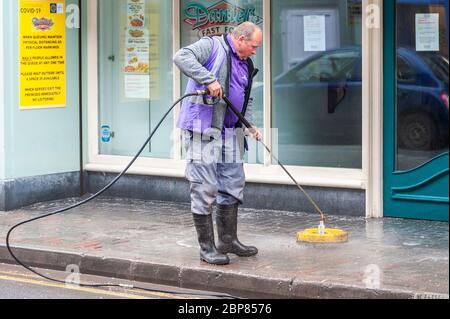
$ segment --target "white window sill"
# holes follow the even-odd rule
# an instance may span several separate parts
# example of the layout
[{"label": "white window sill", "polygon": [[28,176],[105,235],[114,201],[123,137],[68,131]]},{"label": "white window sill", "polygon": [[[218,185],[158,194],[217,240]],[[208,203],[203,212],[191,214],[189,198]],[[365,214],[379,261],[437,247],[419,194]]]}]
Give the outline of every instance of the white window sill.
[{"label": "white window sill", "polygon": [[[307,186],[357,189],[365,189],[365,183],[362,170],[348,169],[318,168],[300,167],[288,166],[287,169],[301,186]],[[127,174],[136,175],[142,175],[181,178],[185,178],[185,162],[172,160],[162,159],[139,158],[128,171]],[[275,166],[266,167],[262,165],[245,164],[246,181],[250,183],[275,184],[284,185],[294,185],[293,181],[288,177],[281,167]],[[88,171],[97,172],[120,173],[127,165],[131,161],[132,157],[110,156],[100,155],[95,157],[94,161],[89,163],[84,167]]]}]

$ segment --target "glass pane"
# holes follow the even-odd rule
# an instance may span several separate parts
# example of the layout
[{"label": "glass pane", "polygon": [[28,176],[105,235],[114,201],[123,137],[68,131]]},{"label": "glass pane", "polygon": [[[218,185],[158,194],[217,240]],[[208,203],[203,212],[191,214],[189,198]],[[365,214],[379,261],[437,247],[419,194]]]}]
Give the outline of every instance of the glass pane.
[{"label": "glass pane", "polygon": [[[99,61],[99,74],[100,154],[128,156],[134,155],[148,137],[150,133],[168,109],[173,99],[172,81],[172,60],[166,58],[172,55],[172,32],[167,30],[172,30],[172,10],[170,1],[158,0],[99,0],[99,25],[98,35]],[[144,152],[143,156],[158,158],[171,158],[172,139],[167,138],[172,136],[173,126],[173,117],[171,114],[165,121]]]},{"label": "glass pane", "polygon": [[[361,68],[361,1],[320,0],[316,1],[298,0],[272,0],[272,127],[278,130],[279,159],[286,164],[302,166],[352,168],[362,168],[362,91]],[[273,142],[277,143],[276,137]]]},{"label": "glass pane", "polygon": [[[246,21],[250,21],[256,23],[262,28],[263,20],[263,0],[238,0],[230,2],[213,0],[211,1],[202,1],[180,0],[181,20],[181,47],[187,46],[197,41],[202,37],[220,35],[231,32],[234,27]],[[258,49],[258,53],[252,59],[255,65],[260,71],[254,80],[252,95],[254,99],[252,115],[246,113],[246,117],[263,131],[263,95],[264,91],[263,82],[263,53],[264,47],[262,46]],[[262,147],[253,140],[249,139],[249,151],[246,156],[246,162],[252,164],[264,162]],[[187,77],[183,75],[182,80],[182,92],[184,92],[187,82]]]},{"label": "glass pane", "polygon": [[398,1],[397,6],[397,130],[396,138],[397,144],[396,169],[401,171],[415,168],[444,152],[448,151],[449,119],[449,86],[448,7],[444,6],[444,1],[421,1],[419,5],[417,1]]}]

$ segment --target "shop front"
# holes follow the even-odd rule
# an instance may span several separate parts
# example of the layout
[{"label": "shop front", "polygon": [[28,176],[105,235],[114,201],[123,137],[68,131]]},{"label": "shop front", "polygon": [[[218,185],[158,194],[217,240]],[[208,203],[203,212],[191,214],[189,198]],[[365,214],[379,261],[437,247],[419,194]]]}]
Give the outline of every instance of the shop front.
[{"label": "shop front", "polygon": [[[86,189],[92,193],[127,165],[174,101],[183,95],[187,79],[173,64],[172,58],[177,51],[203,37],[227,33],[244,21],[251,21],[260,26],[264,34],[263,45],[253,60],[260,71],[254,82],[252,120],[264,134],[264,140],[300,184],[304,185],[327,213],[373,217],[388,216],[448,220],[448,1],[314,0],[221,0],[203,1],[181,0],[82,0],[82,72],[81,89],[82,171],[86,171]],[[124,180],[111,194],[149,199],[189,201],[184,175],[184,150],[180,131],[176,127],[179,107],[165,121]],[[245,166],[247,182],[246,203],[247,207],[300,211],[313,211],[307,201],[269,154],[256,141],[250,141]],[[428,109],[434,117],[424,121],[420,117]],[[431,82],[423,80],[425,72]]]},{"label": "shop front", "polygon": [[[267,142],[283,163],[289,165],[298,181],[309,186],[333,189],[338,198],[341,190],[358,190],[364,193],[363,202],[366,216],[398,216],[416,218],[448,219],[448,28],[448,1],[398,1],[393,8],[392,1],[301,1],[297,0],[271,1],[256,0],[244,1],[141,1],[123,0],[113,2],[99,0],[96,4],[97,15],[98,71],[98,123],[90,132],[98,132],[98,137],[90,140],[98,152],[91,155],[88,167],[101,171],[103,165],[131,156],[165,111],[169,103],[183,92],[186,80],[173,66],[170,58],[178,49],[206,36],[220,35],[230,31],[241,22],[248,20],[260,25],[264,33],[264,44],[255,58],[256,65],[262,70],[256,79],[253,91],[254,101],[253,122],[264,131]],[[179,131],[175,130],[176,112],[149,145],[140,169],[144,173],[157,174],[162,168],[169,176],[182,177],[184,156]],[[291,183],[271,157],[253,142],[247,157],[246,173],[248,181],[267,185]],[[419,29],[421,19],[435,19],[437,28],[434,32],[439,41],[426,48],[428,28]],[[431,87],[425,84],[419,89],[412,79],[414,74],[428,73],[436,82],[436,92],[430,93]],[[390,64],[386,52],[392,47],[392,34],[397,35],[395,64]],[[433,114],[426,123],[421,117],[427,109]],[[424,64],[424,70],[413,70],[419,60]],[[384,57],[384,79],[379,71]],[[389,90],[395,87],[398,93],[389,96]],[[396,84],[388,82],[397,73]],[[426,195],[420,195],[420,189],[426,187]],[[396,18],[396,25],[392,24],[392,13]],[[380,32],[385,29],[384,42]],[[389,125],[394,121],[395,129]]]},{"label": "shop front", "polygon": [[[266,143],[289,168],[299,182],[313,188],[317,195],[326,198],[331,194],[335,202],[342,201],[355,208],[352,214],[365,215],[368,164],[367,155],[370,136],[363,116],[369,111],[368,101],[364,101],[364,91],[371,81],[365,78],[362,66],[369,57],[364,55],[364,41],[369,42],[368,34],[363,27],[363,12],[369,4],[358,1],[265,1],[261,0],[241,1],[167,1],[99,0],[88,2],[88,58],[89,138],[89,160],[86,168],[92,172],[118,171],[135,153],[174,100],[184,93],[186,78],[174,66],[171,58],[178,49],[206,36],[220,35],[231,30],[240,23],[249,20],[260,26],[264,33],[264,43],[253,61],[260,70],[255,80],[253,91],[254,105],[251,119],[264,133]],[[180,134],[175,125],[179,109],[166,121],[145,151],[142,159],[130,170],[136,174],[182,178],[184,174],[184,153]],[[250,149],[246,156],[246,180],[253,185],[261,185],[267,189],[292,185],[290,180],[268,154],[255,141],[250,141]],[[302,196],[292,191],[292,196]]]}]

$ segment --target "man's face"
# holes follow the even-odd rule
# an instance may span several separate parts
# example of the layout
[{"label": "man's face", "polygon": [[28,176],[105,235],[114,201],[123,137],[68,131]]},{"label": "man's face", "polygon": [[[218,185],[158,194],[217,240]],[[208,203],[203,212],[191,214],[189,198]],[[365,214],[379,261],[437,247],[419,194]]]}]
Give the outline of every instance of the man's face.
[{"label": "man's face", "polygon": [[239,57],[243,60],[244,60],[256,54],[257,49],[261,46],[263,37],[262,33],[258,29],[254,34],[252,39],[250,40],[246,40],[244,36],[239,37],[236,42],[237,42],[236,50],[238,54]]}]

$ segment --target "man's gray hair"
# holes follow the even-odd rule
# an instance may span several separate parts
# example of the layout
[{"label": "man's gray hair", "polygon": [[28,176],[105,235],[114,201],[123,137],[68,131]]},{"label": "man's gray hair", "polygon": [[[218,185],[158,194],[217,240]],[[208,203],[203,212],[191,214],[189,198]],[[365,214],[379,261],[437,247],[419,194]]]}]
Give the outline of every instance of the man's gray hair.
[{"label": "man's gray hair", "polygon": [[244,36],[246,40],[252,40],[254,35],[256,31],[258,31],[262,32],[262,31],[259,26],[251,22],[248,21],[241,24],[235,28],[232,32],[233,37],[237,39],[242,36]]}]

